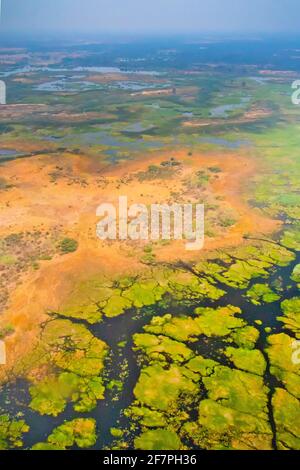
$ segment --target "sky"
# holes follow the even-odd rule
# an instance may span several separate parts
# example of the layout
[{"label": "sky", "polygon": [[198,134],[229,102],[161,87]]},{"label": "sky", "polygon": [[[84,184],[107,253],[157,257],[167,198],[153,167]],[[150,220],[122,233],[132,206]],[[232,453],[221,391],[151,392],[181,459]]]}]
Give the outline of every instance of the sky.
[{"label": "sky", "polygon": [[70,33],[74,32],[97,33],[193,33],[214,32],[223,33],[246,32],[287,33],[300,32],[300,0],[294,0],[2,0],[2,7],[1,30],[7,32],[61,32]]}]

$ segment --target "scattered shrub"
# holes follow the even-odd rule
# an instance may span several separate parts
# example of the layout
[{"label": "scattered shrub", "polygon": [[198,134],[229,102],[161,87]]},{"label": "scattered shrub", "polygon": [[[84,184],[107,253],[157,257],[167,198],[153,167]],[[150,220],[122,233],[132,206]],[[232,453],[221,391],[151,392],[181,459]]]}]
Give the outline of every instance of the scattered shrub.
[{"label": "scattered shrub", "polygon": [[14,327],[12,325],[8,325],[1,329],[0,330],[0,339],[3,339],[8,336],[14,333]]},{"label": "scattered shrub", "polygon": [[65,254],[71,253],[76,251],[78,247],[78,243],[76,240],[69,238],[65,238],[60,242],[59,247],[62,253]]}]

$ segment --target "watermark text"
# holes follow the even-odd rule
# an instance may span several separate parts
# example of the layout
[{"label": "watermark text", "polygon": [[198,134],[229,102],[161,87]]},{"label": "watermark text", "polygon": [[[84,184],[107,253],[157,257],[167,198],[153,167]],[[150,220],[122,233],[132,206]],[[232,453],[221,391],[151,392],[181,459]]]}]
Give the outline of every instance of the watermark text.
[{"label": "watermark text", "polygon": [[97,237],[102,240],[186,240],[185,246],[186,250],[193,251],[202,249],[204,245],[204,204],[153,204],[149,206],[142,204],[133,204],[128,207],[128,200],[127,196],[120,196],[118,207],[110,203],[105,203],[98,206],[96,213],[97,217],[101,218],[97,225]]}]

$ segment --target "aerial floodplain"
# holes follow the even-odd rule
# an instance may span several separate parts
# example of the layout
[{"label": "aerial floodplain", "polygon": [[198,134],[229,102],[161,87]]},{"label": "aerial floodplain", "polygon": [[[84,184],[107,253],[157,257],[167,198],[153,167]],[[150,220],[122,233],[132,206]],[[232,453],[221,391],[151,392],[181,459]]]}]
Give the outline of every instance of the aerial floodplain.
[{"label": "aerial floodplain", "polygon": [[[0,34],[0,199],[0,450],[131,450],[161,451],[236,450],[300,450],[300,80],[300,36],[252,34],[247,37],[206,33],[187,35],[102,35],[98,35],[16,34],[6,30]],[[189,220],[196,214],[205,220]],[[110,464],[117,463],[112,454]]]}]

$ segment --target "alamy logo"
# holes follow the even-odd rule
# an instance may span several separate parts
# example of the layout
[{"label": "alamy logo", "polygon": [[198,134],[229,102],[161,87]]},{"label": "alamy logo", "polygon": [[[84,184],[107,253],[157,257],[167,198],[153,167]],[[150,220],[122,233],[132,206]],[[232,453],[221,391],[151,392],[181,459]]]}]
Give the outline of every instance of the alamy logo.
[{"label": "alamy logo", "polygon": [[295,365],[299,365],[300,363],[300,340],[295,340],[294,342],[293,340],[292,347],[293,351],[292,356],[292,363]]},{"label": "alamy logo", "polygon": [[291,100],[292,98],[292,103],[295,105],[300,105],[300,80],[297,80],[292,83],[292,89],[295,90],[292,94]]},{"label": "alamy logo", "polygon": [[5,105],[6,103],[6,85],[4,81],[0,80],[0,105]]},{"label": "alamy logo", "polygon": [[5,365],[6,363],[6,347],[4,341],[0,340],[0,365]]},{"label": "alamy logo", "polygon": [[144,204],[133,204],[128,208],[128,200],[126,196],[120,196],[118,210],[113,204],[107,203],[102,204],[97,208],[96,215],[102,219],[97,225],[97,237],[102,240],[160,240],[186,240],[185,248],[190,251],[201,250],[204,245],[204,204],[175,204],[171,205],[163,204],[153,204],[149,207]]}]

